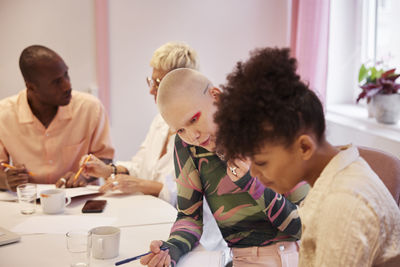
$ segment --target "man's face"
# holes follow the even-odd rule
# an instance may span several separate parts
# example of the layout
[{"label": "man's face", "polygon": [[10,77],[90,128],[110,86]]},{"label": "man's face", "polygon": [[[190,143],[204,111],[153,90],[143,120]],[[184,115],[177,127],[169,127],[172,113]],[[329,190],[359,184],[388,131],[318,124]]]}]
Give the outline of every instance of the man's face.
[{"label": "man's face", "polygon": [[292,145],[291,147],[287,148],[282,145],[278,145],[264,144],[258,153],[254,154],[251,158],[251,168],[250,166],[251,175],[258,178],[265,186],[281,194],[288,192],[303,179],[302,178],[304,171],[304,162],[302,159],[298,149],[296,149],[296,144]]},{"label": "man's face", "polygon": [[216,112],[216,106],[213,104],[216,99],[207,93],[206,95],[202,95],[199,100],[188,97],[177,98],[172,102],[167,105],[166,112],[162,115],[172,130],[176,131],[183,141],[189,144],[202,147],[210,151],[215,151],[215,141],[216,125],[213,120],[214,113]]},{"label": "man's face", "polygon": [[35,77],[34,88],[33,93],[36,99],[38,99],[41,103],[52,106],[63,106],[68,105],[71,99],[71,92],[72,92],[70,80],[68,73],[68,68],[62,59],[58,56],[53,56],[55,57],[41,59],[37,62],[35,71],[34,72]]}]

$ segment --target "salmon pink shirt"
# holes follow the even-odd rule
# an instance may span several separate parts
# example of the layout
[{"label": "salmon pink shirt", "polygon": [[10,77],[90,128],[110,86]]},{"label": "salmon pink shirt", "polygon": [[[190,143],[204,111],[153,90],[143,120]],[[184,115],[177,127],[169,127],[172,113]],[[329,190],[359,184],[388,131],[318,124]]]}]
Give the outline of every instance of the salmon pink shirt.
[{"label": "salmon pink shirt", "polygon": [[13,164],[24,164],[28,170],[35,174],[30,182],[37,183],[54,183],[69,171],[77,172],[79,167],[79,162],[82,156],[88,153],[92,153],[99,158],[112,159],[114,155],[114,150],[111,144],[108,119],[103,106],[98,99],[91,95],[73,90],[71,102],[67,105],[59,107],[56,115],[46,130],[42,124],[33,114],[28,103],[26,90],[22,90],[19,94],[0,101],[0,162],[9,162]]}]

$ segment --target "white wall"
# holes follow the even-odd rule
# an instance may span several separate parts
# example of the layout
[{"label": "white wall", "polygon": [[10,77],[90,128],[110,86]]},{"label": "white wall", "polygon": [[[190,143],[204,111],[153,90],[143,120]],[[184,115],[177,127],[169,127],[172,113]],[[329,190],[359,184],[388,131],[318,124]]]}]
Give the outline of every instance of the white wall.
[{"label": "white wall", "polygon": [[[109,2],[109,10],[111,93],[111,122],[113,143],[117,152],[116,159],[128,159],[135,154],[146,133],[151,122],[157,111],[153,99],[148,93],[145,77],[151,74],[149,62],[154,50],[167,41],[175,40],[186,41],[199,53],[201,70],[217,85],[224,83],[226,74],[230,72],[237,61],[248,57],[248,52],[256,47],[288,45],[288,1],[277,0],[168,0],[118,0]],[[18,58],[23,49],[32,44],[43,44],[53,49],[61,55],[69,66],[73,90],[87,91],[89,87],[96,87],[95,21],[94,0],[0,0],[0,34],[1,38],[0,61],[0,99],[15,94],[25,87],[18,66]]]},{"label": "white wall", "polygon": [[39,44],[47,46],[61,55],[70,69],[70,73],[73,89],[82,91],[86,91],[89,86],[96,86],[96,67],[95,49],[94,6],[93,0],[37,0],[33,1],[29,0],[0,0],[0,37],[1,41],[0,58],[0,99],[17,93],[25,87],[18,65],[19,56],[23,49],[28,46],[34,44]]},{"label": "white wall", "polygon": [[359,93],[357,81],[358,77],[358,67],[360,66],[361,44],[361,20],[362,0],[356,0],[352,1],[344,0],[336,0],[330,2],[330,17],[328,66],[327,89],[327,105],[336,104],[355,103],[356,93]]},{"label": "white wall", "polygon": [[288,46],[287,40],[288,32],[287,28],[288,14],[287,1],[275,0],[174,0],[167,1],[151,0],[119,0],[110,2],[110,46],[111,76],[111,112],[113,141],[116,147],[118,159],[128,159],[133,155],[144,138],[152,119],[157,112],[153,97],[149,95],[145,77],[151,75],[151,70],[149,62],[154,50],[166,42],[174,40],[184,41],[196,49],[200,58],[200,70],[205,74],[217,85],[224,83],[226,74],[232,70],[236,62],[247,58],[249,51],[257,47],[274,46]]}]

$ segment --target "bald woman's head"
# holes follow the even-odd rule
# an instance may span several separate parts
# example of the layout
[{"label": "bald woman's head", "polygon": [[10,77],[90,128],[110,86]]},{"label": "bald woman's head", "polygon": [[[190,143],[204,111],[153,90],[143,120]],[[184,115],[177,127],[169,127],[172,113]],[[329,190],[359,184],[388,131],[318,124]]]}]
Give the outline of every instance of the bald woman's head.
[{"label": "bald woman's head", "polygon": [[211,151],[214,146],[214,141],[215,125],[213,121],[213,116],[216,110],[214,103],[218,98],[220,90],[214,87],[208,78],[207,78],[199,72],[193,69],[181,68],[169,72],[163,79],[160,84],[157,99],[157,104],[161,114],[164,119],[173,131],[177,131],[180,137],[187,143],[201,146]]},{"label": "bald woman's head", "polygon": [[159,91],[157,99],[158,106],[161,112],[164,106],[174,102],[174,99],[182,98],[186,101],[198,101],[207,95],[207,90],[212,87],[211,82],[203,75],[199,72],[195,70],[187,68],[179,68],[168,73],[163,79],[159,87]]}]

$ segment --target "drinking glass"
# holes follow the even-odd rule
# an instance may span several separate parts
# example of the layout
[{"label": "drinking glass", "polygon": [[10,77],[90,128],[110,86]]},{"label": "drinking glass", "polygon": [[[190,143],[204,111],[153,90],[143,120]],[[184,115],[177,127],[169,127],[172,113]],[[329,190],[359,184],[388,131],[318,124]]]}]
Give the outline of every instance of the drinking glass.
[{"label": "drinking glass", "polygon": [[22,184],[17,186],[17,192],[20,209],[21,213],[27,215],[35,213],[36,209],[37,188],[36,184],[26,183],[28,184]]},{"label": "drinking glass", "polygon": [[66,236],[67,248],[69,252],[70,258],[70,267],[86,267],[90,266],[90,261],[91,239],[91,232],[83,230],[72,230],[67,233]]}]

